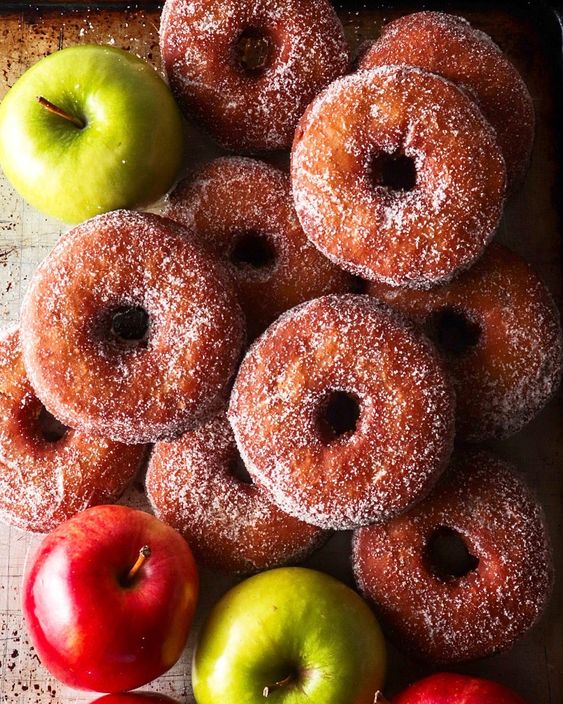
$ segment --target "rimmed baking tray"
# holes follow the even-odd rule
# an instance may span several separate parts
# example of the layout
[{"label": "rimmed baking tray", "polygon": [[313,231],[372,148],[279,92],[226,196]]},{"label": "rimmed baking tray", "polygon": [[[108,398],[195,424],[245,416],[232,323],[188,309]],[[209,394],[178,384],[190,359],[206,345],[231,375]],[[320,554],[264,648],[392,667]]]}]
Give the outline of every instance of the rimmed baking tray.
[{"label": "rimmed baking tray", "polygon": [[[399,0],[382,3],[350,0],[337,3],[349,40],[354,48],[377,35],[382,23],[402,14],[422,9],[441,9],[466,16],[474,24],[491,35],[504,49],[522,73],[532,93],[537,113],[537,135],[531,167],[524,187],[508,204],[498,237],[534,264],[561,305],[562,282],[562,197],[563,88],[561,23],[557,10],[541,1],[447,2],[424,4]],[[158,27],[161,4],[151,0],[133,3],[112,1],[28,2],[0,2],[0,98],[25,69],[45,54],[76,43],[109,43],[139,54],[159,68]],[[19,588],[28,549],[37,539],[0,524],[0,702],[28,704],[90,702],[96,696],[65,690],[41,668],[27,641],[19,608]],[[508,653],[454,669],[493,678],[511,685],[530,701],[551,704],[563,703],[563,595],[559,576],[550,608],[540,624]],[[3,324],[18,319],[19,302],[34,269],[64,229],[59,222],[43,217],[25,204],[0,175],[0,314]],[[562,398],[561,393],[538,418],[514,438],[493,446],[502,455],[516,462],[536,489],[545,507],[555,550],[558,576],[563,574],[562,528],[563,460]],[[348,561],[349,535],[340,533],[306,563],[329,572],[352,583]],[[180,662],[150,687],[190,702],[189,648]],[[391,646],[387,692],[391,694],[430,669],[408,661]],[[197,627],[208,608],[235,580],[204,572]],[[196,129],[189,129],[192,162],[199,162],[220,153],[219,149]],[[128,492],[127,501],[143,505],[142,485],[138,483]]]}]

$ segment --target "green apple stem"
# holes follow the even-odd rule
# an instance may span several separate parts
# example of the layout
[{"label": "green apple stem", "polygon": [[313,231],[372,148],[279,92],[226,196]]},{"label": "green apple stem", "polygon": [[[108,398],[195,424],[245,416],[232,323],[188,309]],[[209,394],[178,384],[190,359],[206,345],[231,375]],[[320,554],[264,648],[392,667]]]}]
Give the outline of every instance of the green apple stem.
[{"label": "green apple stem", "polygon": [[386,699],[380,691],[377,691],[375,697],[374,704],[390,704],[389,700]]},{"label": "green apple stem", "polygon": [[290,684],[295,680],[293,674],[289,674],[283,679],[278,681],[271,685],[264,687],[262,694],[266,698],[274,691],[282,688]]},{"label": "green apple stem", "polygon": [[45,109],[54,114],[65,119],[73,124],[80,129],[84,129],[85,125],[84,121],[68,113],[51,102],[42,96],[37,96],[37,100],[39,104],[43,106]]},{"label": "green apple stem", "polygon": [[136,561],[129,571],[126,578],[126,582],[132,582],[145,562],[151,555],[151,550],[149,546],[145,545],[140,549],[138,557]]}]

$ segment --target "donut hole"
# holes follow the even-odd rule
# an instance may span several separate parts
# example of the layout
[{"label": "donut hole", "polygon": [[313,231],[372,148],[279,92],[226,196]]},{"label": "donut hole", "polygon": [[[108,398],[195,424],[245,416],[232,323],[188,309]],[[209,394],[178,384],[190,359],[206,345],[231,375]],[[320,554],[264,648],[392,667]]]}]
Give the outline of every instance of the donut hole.
[{"label": "donut hole", "polygon": [[271,36],[265,31],[259,28],[253,27],[247,27],[239,36],[234,45],[234,56],[235,64],[239,70],[244,74],[253,77],[261,75],[272,63],[274,45]]},{"label": "donut hole", "polygon": [[36,420],[36,429],[41,438],[48,443],[55,443],[62,439],[67,433],[69,428],[55,418],[46,408],[42,406]]},{"label": "donut hole", "polygon": [[471,554],[462,535],[454,529],[444,526],[439,526],[431,535],[426,545],[424,558],[428,568],[441,581],[450,582],[465,576],[477,568],[480,560]]},{"label": "donut hole", "polygon": [[233,457],[229,463],[229,474],[233,477],[239,482],[244,484],[251,485],[254,483],[252,478],[249,473],[241,457],[238,454],[234,457]]},{"label": "donut hole", "polygon": [[248,231],[239,233],[234,237],[230,256],[231,261],[236,268],[246,270],[259,270],[263,271],[273,268],[276,260],[276,252],[272,243],[267,236],[255,231]]},{"label": "donut hole", "polygon": [[369,282],[361,277],[354,275],[351,280],[350,291],[351,293],[360,294],[366,294],[369,289]]},{"label": "donut hole", "polygon": [[382,187],[393,192],[411,191],[415,188],[417,179],[415,160],[401,152],[398,151],[393,153],[379,152],[372,157],[370,168],[372,181],[375,186]]},{"label": "donut hole", "polygon": [[344,436],[347,437],[353,434],[356,430],[361,411],[359,399],[355,395],[345,391],[339,390],[334,390],[327,395],[321,404],[318,415],[318,424],[320,433],[323,441],[329,443]]},{"label": "donut hole", "polygon": [[110,337],[113,342],[124,348],[141,347],[146,347],[148,338],[150,323],[148,312],[142,306],[122,306],[112,311],[110,318]]},{"label": "donut hole", "polygon": [[446,307],[434,314],[429,321],[429,335],[444,353],[451,356],[462,356],[476,346],[481,336],[481,327],[463,312],[452,308]]}]

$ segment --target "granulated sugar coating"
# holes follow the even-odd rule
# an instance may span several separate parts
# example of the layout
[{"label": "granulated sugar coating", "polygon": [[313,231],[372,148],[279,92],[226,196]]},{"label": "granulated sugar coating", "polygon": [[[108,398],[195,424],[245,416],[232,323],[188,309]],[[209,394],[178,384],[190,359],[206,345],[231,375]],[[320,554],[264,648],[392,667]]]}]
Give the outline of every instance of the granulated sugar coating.
[{"label": "granulated sugar coating", "polygon": [[451,454],[454,426],[454,394],[433,346],[398,314],[366,296],[331,295],[305,303],[282,315],[252,346],[240,368],[231,397],[229,416],[239,449],[249,473],[270,492],[274,501],[285,511],[304,521],[329,529],[346,529],[385,519],[406,510],[429,491],[441,473]]},{"label": "granulated sugar coating", "polygon": [[182,226],[152,214],[116,211],[89,220],[63,236],[35,273],[22,305],[21,338],[26,369],[36,393],[48,410],[64,423],[83,432],[129,443],[149,442],[176,437],[211,412],[232,377],[243,344],[244,322],[232,281],[226,271]]},{"label": "granulated sugar coating", "polygon": [[502,213],[506,178],[504,161],[493,130],[474,103],[461,90],[443,78],[412,67],[388,66],[338,79],[312,102],[297,128],[292,153],[292,184],[297,214],[307,235],[325,254],[351,272],[371,280],[379,280],[397,286],[427,288],[448,280],[479,257],[496,230]]},{"label": "granulated sugar coating", "polygon": [[325,532],[284,513],[274,505],[264,489],[253,483],[247,483],[237,476],[235,466],[240,460],[232,432],[223,411],[211,420],[174,442],[157,444],[154,448],[146,478],[147,494],[156,516],[176,529],[186,538],[198,560],[212,568],[243,574],[302,560],[327,537]]},{"label": "granulated sugar coating", "polygon": [[533,144],[535,119],[533,102],[525,83],[514,66],[489,36],[475,29],[463,18],[436,12],[421,12],[402,17],[386,26],[381,36],[365,54],[360,64],[360,69],[370,69],[387,64],[404,64],[419,67],[445,77],[466,91],[478,104],[496,132],[497,140],[505,159],[509,183],[516,186],[523,180],[529,161]]},{"label": "granulated sugar coating", "polygon": [[190,179],[181,183],[171,195],[164,214],[185,225],[207,245],[215,255],[225,260],[238,287],[239,299],[246,314],[250,338],[257,336],[284,311],[304,301],[331,293],[351,292],[353,279],[318,251],[303,233],[294,209],[288,174],[262,161],[238,157],[217,159],[204,167]]},{"label": "granulated sugar coating", "polygon": [[[508,463],[485,451],[471,451],[456,457],[451,467],[430,497],[405,515],[395,518],[385,525],[362,528],[354,535],[353,558],[356,580],[362,592],[373,601],[381,618],[400,646],[417,658],[437,663],[451,663],[483,657],[506,649],[538,620],[547,602],[551,589],[553,569],[549,543],[542,509],[525,484]],[[437,572],[427,547],[436,532],[445,529],[456,532],[464,542],[472,558],[473,568],[460,577]]]},{"label": "granulated sugar coating", "polygon": [[412,318],[423,329],[442,351],[456,389],[456,434],[464,439],[476,442],[494,438],[504,438],[518,431],[538,413],[553,395],[561,379],[562,344],[559,314],[549,291],[533,270],[522,258],[500,245],[492,244],[475,266],[447,285],[427,291],[414,291],[372,282],[366,291]]},{"label": "granulated sugar coating", "polygon": [[321,89],[347,70],[349,57],[342,26],[332,6],[324,0],[168,0],[163,9],[160,28],[160,44],[163,61],[171,88],[185,113],[199,120],[222,145],[234,149],[255,151],[289,148],[295,128],[307,105]]},{"label": "granulated sugar coating", "polygon": [[49,531],[76,513],[96,504],[110,503],[120,495],[137,471],[145,455],[145,446],[125,445],[100,438],[88,437],[78,432],[58,426],[51,420],[45,419],[43,407],[33,392],[23,367],[18,328],[12,327],[0,332],[0,520],[24,530],[43,532]]}]

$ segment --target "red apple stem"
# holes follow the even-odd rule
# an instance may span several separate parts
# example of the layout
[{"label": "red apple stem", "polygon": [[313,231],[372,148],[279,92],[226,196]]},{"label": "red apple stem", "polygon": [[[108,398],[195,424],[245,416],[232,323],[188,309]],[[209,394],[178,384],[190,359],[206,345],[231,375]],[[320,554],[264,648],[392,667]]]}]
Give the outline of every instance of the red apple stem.
[{"label": "red apple stem", "polygon": [[388,700],[383,696],[382,692],[378,691],[375,696],[374,704],[390,704],[389,700]]},{"label": "red apple stem", "polygon": [[85,123],[80,119],[63,110],[42,96],[37,96],[37,102],[50,112],[69,121],[73,124],[80,129],[83,129],[85,127]]},{"label": "red apple stem", "polygon": [[293,675],[289,674],[283,679],[278,681],[271,685],[264,687],[262,694],[266,699],[270,694],[270,693],[278,689],[280,689],[290,684],[294,679]]},{"label": "red apple stem", "polygon": [[149,546],[145,545],[140,549],[138,557],[136,561],[129,571],[126,578],[127,582],[132,582],[145,562],[151,555],[151,550]]}]

